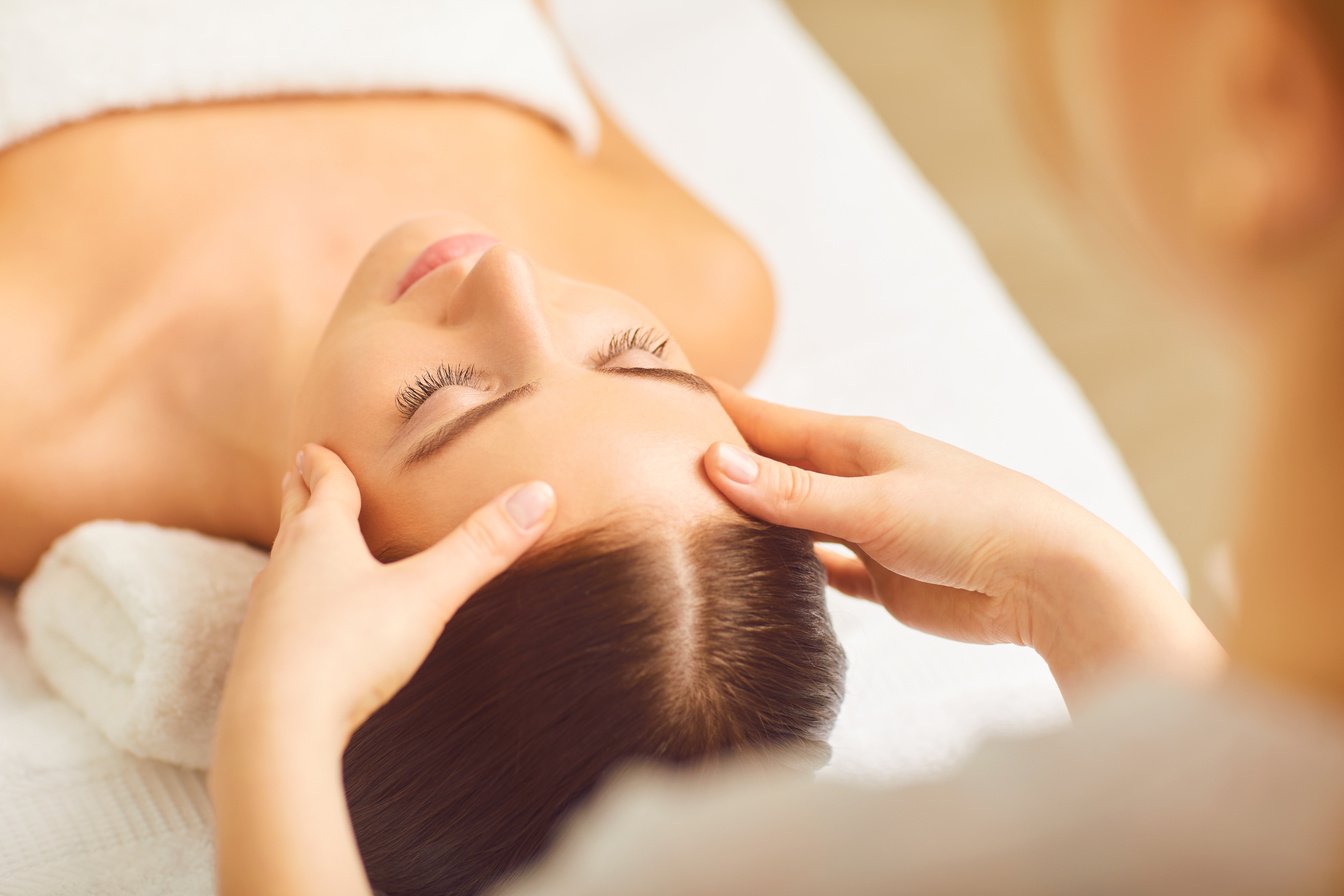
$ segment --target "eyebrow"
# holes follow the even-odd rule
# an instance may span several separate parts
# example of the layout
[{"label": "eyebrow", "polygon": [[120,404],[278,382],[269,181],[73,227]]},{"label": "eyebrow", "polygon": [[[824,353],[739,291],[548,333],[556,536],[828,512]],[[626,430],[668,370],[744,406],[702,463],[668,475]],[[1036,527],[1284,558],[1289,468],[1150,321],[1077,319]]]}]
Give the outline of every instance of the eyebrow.
[{"label": "eyebrow", "polygon": [[[516,388],[497,398],[464,412],[422,438],[403,460],[401,466],[405,469],[422,462],[436,454],[506,406],[535,393],[540,385],[535,381]],[[667,368],[612,367],[595,369],[598,373],[673,383],[696,393],[716,394],[710,383],[701,377],[685,371]]]},{"label": "eyebrow", "polygon": [[611,367],[609,368],[596,368],[596,372],[614,375],[671,382],[695,392],[717,394],[710,383],[698,375],[677,369],[664,368]]}]

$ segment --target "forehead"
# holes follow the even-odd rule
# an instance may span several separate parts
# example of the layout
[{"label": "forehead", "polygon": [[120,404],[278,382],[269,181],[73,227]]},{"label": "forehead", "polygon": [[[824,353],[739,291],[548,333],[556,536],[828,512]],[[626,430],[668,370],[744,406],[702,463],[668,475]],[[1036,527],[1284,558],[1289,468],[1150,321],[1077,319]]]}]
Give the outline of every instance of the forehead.
[{"label": "forehead", "polygon": [[694,392],[672,383],[643,381],[583,370],[569,376],[542,380],[535,393],[505,407],[435,456],[403,470],[403,452],[388,452],[355,471],[364,495],[363,528],[372,547],[394,543],[413,548],[424,547],[446,534],[469,514],[508,487],[534,478],[550,482],[557,492],[557,518],[543,542],[551,542],[576,528],[631,514],[666,522],[731,511],[728,504],[704,476],[701,457],[714,440],[743,441],[713,395]]}]

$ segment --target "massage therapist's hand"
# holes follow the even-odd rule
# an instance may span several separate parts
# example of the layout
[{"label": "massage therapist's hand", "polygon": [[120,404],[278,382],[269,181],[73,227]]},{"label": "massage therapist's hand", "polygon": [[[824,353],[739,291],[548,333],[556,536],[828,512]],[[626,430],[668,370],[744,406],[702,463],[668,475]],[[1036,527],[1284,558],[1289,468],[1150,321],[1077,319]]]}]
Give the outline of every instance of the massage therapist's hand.
[{"label": "massage therapist's hand", "polygon": [[268,565],[255,580],[224,692],[222,712],[270,703],[285,712],[301,713],[308,723],[330,726],[337,736],[346,737],[409,680],[436,642],[445,624],[474,592],[516,560],[537,541],[553,517],[554,494],[546,483],[530,483],[510,490],[476,512],[451,533],[425,551],[389,565],[372,557],[358,526],[361,498],[353,475],[331,450],[310,444],[299,454],[299,469],[288,476],[283,487],[281,522]]},{"label": "massage therapist's hand", "polygon": [[831,584],[843,592],[879,602],[904,624],[936,635],[974,643],[1014,643],[1033,647],[1047,660],[1067,699],[1095,672],[1118,662],[1147,662],[1184,673],[1212,676],[1222,667],[1222,650],[1185,601],[1138,548],[1094,515],[1035,480],[886,420],[837,416],[773,405],[724,386],[717,388],[727,410],[758,456],[719,442],[704,459],[708,476],[729,500],[748,513],[771,522],[812,531],[820,539],[846,543],[859,559],[819,550]]},{"label": "massage therapist's hand", "polygon": [[344,795],[342,755],[353,731],[408,681],[435,644],[445,624],[475,591],[511,564],[539,539],[554,517],[554,494],[545,483],[530,483],[510,490],[479,510],[438,543],[418,555],[387,565],[371,556],[357,524],[361,500],[353,475],[332,451],[307,444],[283,487],[282,521],[269,563],[255,581],[221,701],[208,784],[214,812],[217,891],[221,896],[253,896],[270,893],[304,896],[369,896],[370,890]]}]

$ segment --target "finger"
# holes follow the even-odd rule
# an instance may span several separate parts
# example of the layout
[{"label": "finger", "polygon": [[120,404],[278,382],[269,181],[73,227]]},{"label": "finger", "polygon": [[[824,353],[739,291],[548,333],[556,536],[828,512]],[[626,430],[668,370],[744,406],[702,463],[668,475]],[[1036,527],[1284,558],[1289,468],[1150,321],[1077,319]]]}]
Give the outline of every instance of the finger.
[{"label": "finger", "polygon": [[999,601],[984,594],[892,575],[883,578],[880,600],[895,619],[912,628],[937,636],[970,643],[1028,643],[1011,616],[1005,614]]},{"label": "finger", "polygon": [[785,463],[828,474],[844,476],[863,475],[893,466],[898,462],[897,439],[905,430],[897,424],[875,418],[836,415],[775,404],[751,397],[732,387],[715,381],[714,385],[723,406],[747,441],[758,452]]},{"label": "finger", "polygon": [[515,561],[538,540],[555,518],[555,493],[546,482],[532,482],[510,490],[476,511],[451,533],[427,550],[392,564],[411,580],[413,590],[420,590],[437,603],[445,621],[474,593]]},{"label": "finger", "polygon": [[827,539],[838,539],[859,545],[869,542],[882,530],[883,499],[873,477],[838,477],[810,471],[747,452],[728,443],[717,442],[705,454],[704,465],[711,482],[739,509],[768,522],[823,534]]},{"label": "finger", "polygon": [[282,484],[281,511],[281,526],[307,505],[310,493],[302,477],[294,469],[285,474]]},{"label": "finger", "polygon": [[308,442],[299,453],[296,460],[303,479],[311,496],[310,505],[332,506],[339,509],[352,519],[357,519],[361,508],[361,496],[354,476],[338,455],[323,446]]},{"label": "finger", "polygon": [[814,542],[819,544],[834,545],[840,546],[845,548],[857,555],[863,555],[863,550],[860,546],[841,537],[830,534],[811,532],[810,534]]},{"label": "finger", "polygon": [[818,547],[814,552],[826,570],[828,585],[849,596],[869,600],[875,600],[874,582],[866,566],[858,558],[844,555]]}]

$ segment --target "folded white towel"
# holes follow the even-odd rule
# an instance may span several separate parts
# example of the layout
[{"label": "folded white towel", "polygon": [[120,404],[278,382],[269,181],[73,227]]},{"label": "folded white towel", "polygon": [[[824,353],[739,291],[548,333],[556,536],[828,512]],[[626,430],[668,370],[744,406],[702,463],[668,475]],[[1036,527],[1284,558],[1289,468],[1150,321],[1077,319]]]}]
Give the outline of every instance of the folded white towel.
[{"label": "folded white towel", "polygon": [[192,532],[118,521],[98,521],[81,525],[55,542],[19,591],[18,618],[34,663],[53,688],[97,726],[112,743],[135,755],[199,769],[208,768],[218,702],[253,578],[266,563],[265,551]]}]

